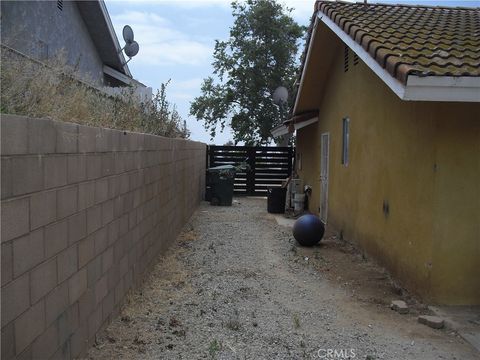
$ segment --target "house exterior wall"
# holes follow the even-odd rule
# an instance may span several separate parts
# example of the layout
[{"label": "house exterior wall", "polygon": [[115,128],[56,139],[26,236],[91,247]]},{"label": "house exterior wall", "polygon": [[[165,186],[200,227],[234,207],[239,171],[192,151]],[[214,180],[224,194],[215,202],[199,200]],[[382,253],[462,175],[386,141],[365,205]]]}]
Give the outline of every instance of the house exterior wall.
[{"label": "house exterior wall", "polygon": [[[369,254],[390,270],[408,289],[434,303],[453,304],[480,304],[480,282],[477,277],[480,263],[480,140],[480,104],[469,103],[407,102],[399,99],[363,62],[353,65],[351,52],[348,72],[344,72],[344,60],[343,47],[337,39],[331,50],[337,53],[322,98],[318,98],[319,122],[297,131],[297,153],[301,154],[302,168],[298,170],[300,177],[313,188],[310,210],[318,213],[320,194],[320,134],[330,132],[328,224],[342,232],[344,237],[355,241]],[[350,153],[348,166],[341,165],[342,143],[342,120],[345,116],[350,119]],[[383,210],[385,202],[390,206],[388,216]],[[301,96],[318,96],[315,92]]]},{"label": "house exterior wall", "polygon": [[1,1],[1,25],[2,43],[37,60],[45,60],[55,55],[60,51],[64,50],[67,64],[74,66],[78,66],[78,70],[89,80],[98,85],[103,85],[103,64],[85,24],[79,12],[76,2],[72,1],[63,1],[63,10],[57,9],[57,1]]}]

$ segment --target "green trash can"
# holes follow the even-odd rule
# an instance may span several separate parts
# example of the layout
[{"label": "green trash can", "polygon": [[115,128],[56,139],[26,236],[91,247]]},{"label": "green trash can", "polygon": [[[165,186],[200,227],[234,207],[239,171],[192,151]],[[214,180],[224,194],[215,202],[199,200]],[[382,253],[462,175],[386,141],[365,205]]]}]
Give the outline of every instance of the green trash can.
[{"label": "green trash can", "polygon": [[227,206],[231,206],[233,197],[234,185],[235,174],[236,170],[233,165],[226,165],[222,166],[213,167],[208,169],[208,178],[207,185],[209,194],[208,195],[209,200],[211,205]]}]

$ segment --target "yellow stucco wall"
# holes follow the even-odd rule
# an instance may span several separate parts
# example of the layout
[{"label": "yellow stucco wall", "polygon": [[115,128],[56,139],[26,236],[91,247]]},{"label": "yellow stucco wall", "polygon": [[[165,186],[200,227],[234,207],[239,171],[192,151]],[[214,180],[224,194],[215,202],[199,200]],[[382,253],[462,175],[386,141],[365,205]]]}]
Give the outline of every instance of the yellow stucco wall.
[{"label": "yellow stucco wall", "polygon": [[[345,238],[358,242],[365,251],[389,269],[402,284],[429,302],[447,304],[480,304],[480,103],[409,102],[400,100],[361,60],[355,67],[351,59],[348,73],[343,70],[343,45],[332,43],[332,50],[336,53],[323,96],[311,91],[300,95],[317,97],[320,121],[297,131],[297,153],[302,154],[300,177],[313,188],[310,210],[318,213],[320,194],[320,134],[330,132],[328,224],[342,232]],[[348,166],[341,165],[342,135],[342,120],[345,116],[350,118],[350,157]],[[383,202],[389,203],[389,216],[383,213]]]}]

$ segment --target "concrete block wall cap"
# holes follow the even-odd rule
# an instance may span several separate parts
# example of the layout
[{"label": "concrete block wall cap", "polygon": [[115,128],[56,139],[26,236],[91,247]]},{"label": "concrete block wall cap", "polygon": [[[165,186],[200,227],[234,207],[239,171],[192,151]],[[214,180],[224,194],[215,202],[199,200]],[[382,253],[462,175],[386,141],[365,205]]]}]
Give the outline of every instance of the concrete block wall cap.
[{"label": "concrete block wall cap", "polygon": [[28,123],[28,152],[31,154],[51,154],[55,153],[56,149],[57,131],[56,132],[55,122],[49,119],[29,118]]},{"label": "concrete block wall cap", "polygon": [[95,150],[97,153],[99,152],[103,153],[109,151],[111,147],[111,139],[112,137],[111,130],[102,128],[98,128],[97,133],[95,139]]},{"label": "concrete block wall cap", "polygon": [[392,300],[390,307],[392,310],[396,311],[401,314],[405,314],[408,313],[409,309],[408,306],[405,301],[401,300],[394,300],[393,302]]},{"label": "concrete block wall cap", "polygon": [[0,116],[1,130],[1,155],[28,154],[28,118],[23,116],[3,114]]},{"label": "concrete block wall cap", "polygon": [[67,122],[62,122],[54,121],[55,128],[56,132],[56,153],[78,153],[78,124],[71,123]]},{"label": "concrete block wall cap", "polygon": [[422,315],[418,317],[418,322],[420,323],[428,326],[435,329],[439,329],[443,328],[445,324],[444,319],[437,316]]},{"label": "concrete block wall cap", "polygon": [[78,150],[80,153],[95,152],[96,148],[96,138],[100,136],[100,128],[96,128],[88,126],[83,125],[79,125],[78,130]]}]

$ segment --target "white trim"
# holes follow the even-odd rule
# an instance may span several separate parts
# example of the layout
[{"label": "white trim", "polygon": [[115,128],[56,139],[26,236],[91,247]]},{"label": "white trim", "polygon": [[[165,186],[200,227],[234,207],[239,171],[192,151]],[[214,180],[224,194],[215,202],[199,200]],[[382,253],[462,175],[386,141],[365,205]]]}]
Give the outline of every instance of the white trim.
[{"label": "white trim", "polygon": [[287,126],[283,125],[279,125],[271,130],[271,133],[274,138],[284,135],[288,134],[289,132],[289,130]]},{"label": "white trim", "polygon": [[466,76],[459,77],[447,76],[421,76],[409,75],[407,83],[407,86],[434,86],[443,87],[447,86],[471,88],[480,87],[480,77]]},{"label": "white trim", "polygon": [[294,131],[302,128],[312,124],[316,122],[318,122],[319,118],[317,117],[316,117],[311,118],[311,119],[297,123],[294,123],[294,130],[292,131],[289,130],[289,126],[284,125],[280,125],[276,127],[271,130],[271,133],[274,138],[291,133],[295,132]]},{"label": "white trim", "polygon": [[408,75],[407,82],[406,91],[404,95],[404,100],[442,101],[455,101],[476,102],[480,102],[480,77],[465,77],[433,76],[421,77],[412,75]]},{"label": "white trim", "polygon": [[[320,170],[320,189],[319,193],[320,197],[319,210],[319,216],[326,226],[327,225],[328,217],[328,202],[329,184],[329,180],[330,144],[330,132],[326,132],[321,134],[320,139],[321,139]],[[325,211],[326,212],[322,213],[322,200],[325,199]],[[322,184],[325,184],[325,193],[323,193],[322,188]],[[322,166],[324,160],[325,162],[325,167]],[[327,150],[325,155],[324,150]],[[322,173],[323,169],[326,172]]]},{"label": "white trim", "polygon": [[117,70],[110,67],[106,65],[103,65],[103,72],[108,75],[128,85],[132,85],[133,81],[133,79]]},{"label": "white trim", "polygon": [[[327,16],[323,12],[319,11],[317,18],[321,21],[339,37],[348,47],[354,51],[371,70],[384,81],[384,82],[401,100],[426,101],[444,101],[467,102],[480,102],[480,77],[424,76],[408,75],[406,86],[396,79],[388,72],[359,44],[346,33],[334,22]],[[306,63],[303,70],[305,72]],[[296,104],[298,99],[297,95]]]},{"label": "white trim", "polygon": [[123,52],[117,37],[107,9],[104,0],[100,0],[99,2],[102,13],[106,21],[110,35],[112,39],[116,49],[118,57],[119,57],[125,72],[128,76],[132,77],[132,75],[129,69],[124,56],[123,57]]},{"label": "white trim", "polygon": [[293,114],[296,114],[297,108],[298,107],[299,95],[301,92],[303,88],[304,81],[304,77],[307,66],[308,65],[311,53],[311,49],[313,45],[315,37],[318,21],[322,19],[322,17],[321,16],[317,16],[314,23],[308,48],[307,51],[304,64],[302,71],[302,74],[301,74],[299,87],[297,93],[293,110]]},{"label": "white trim", "polygon": [[317,116],[306,121],[303,121],[298,123],[294,123],[294,129],[297,130],[312,124],[316,122],[318,122],[319,118]]}]

